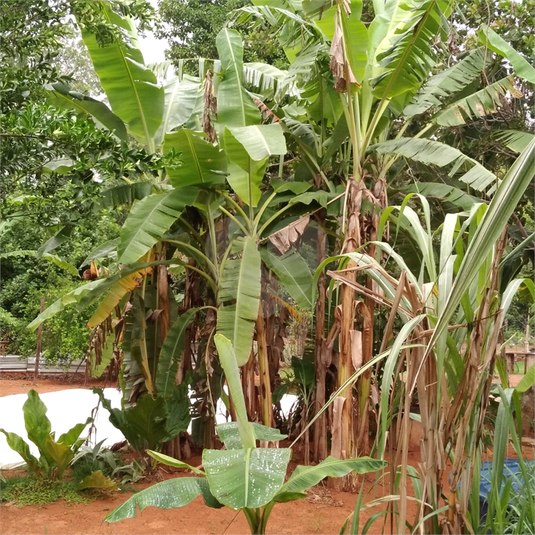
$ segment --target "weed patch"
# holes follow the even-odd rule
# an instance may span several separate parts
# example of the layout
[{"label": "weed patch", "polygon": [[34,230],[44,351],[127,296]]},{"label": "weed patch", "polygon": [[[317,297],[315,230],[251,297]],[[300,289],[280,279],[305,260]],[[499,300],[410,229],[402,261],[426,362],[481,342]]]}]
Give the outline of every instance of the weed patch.
[{"label": "weed patch", "polygon": [[6,480],[2,485],[0,492],[0,500],[3,502],[10,502],[20,506],[31,505],[43,505],[55,502],[62,499],[70,503],[87,503],[96,498],[91,495],[83,495],[77,490],[75,482],[59,481],[28,476],[23,477],[17,476]]}]

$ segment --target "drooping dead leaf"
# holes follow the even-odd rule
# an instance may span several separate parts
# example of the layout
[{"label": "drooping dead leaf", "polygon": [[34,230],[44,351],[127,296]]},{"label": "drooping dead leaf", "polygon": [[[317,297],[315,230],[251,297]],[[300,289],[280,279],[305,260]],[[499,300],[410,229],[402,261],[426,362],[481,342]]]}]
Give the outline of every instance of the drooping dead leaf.
[{"label": "drooping dead leaf", "polygon": [[346,400],[343,397],[339,396],[335,398],[333,406],[332,438],[331,447],[331,455],[339,459],[343,458],[342,443],[342,416],[343,406]]},{"label": "drooping dead leaf", "polygon": [[270,241],[279,251],[282,254],[286,253],[291,247],[303,234],[310,220],[310,216],[306,215],[293,222],[287,226],[269,236]]},{"label": "drooping dead leaf", "polygon": [[217,140],[217,135],[211,119],[211,113],[215,116],[217,115],[217,104],[213,89],[212,74],[209,69],[206,74],[204,91],[203,96],[203,130],[211,144]]},{"label": "drooping dead leaf", "polygon": [[281,119],[273,113],[273,111],[261,100],[255,97],[254,102],[261,112],[262,116],[263,116],[264,122],[276,123],[280,123]]},{"label": "drooping dead leaf", "polygon": [[[334,88],[340,92],[346,91],[349,84],[356,84],[357,81],[346,56],[343,30],[340,18],[342,15],[340,6],[338,6],[335,21],[335,30],[331,44],[330,53],[331,60],[329,66],[336,80]],[[347,14],[346,5],[344,8]]]}]

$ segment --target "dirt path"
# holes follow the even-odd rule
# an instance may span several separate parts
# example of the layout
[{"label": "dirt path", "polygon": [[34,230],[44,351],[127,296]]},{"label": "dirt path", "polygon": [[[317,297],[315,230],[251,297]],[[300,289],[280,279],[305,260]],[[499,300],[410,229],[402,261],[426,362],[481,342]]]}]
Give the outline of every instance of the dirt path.
[{"label": "dirt path", "polygon": [[[248,525],[243,515],[226,508],[215,510],[206,507],[200,497],[184,508],[167,510],[148,508],[134,518],[109,525],[102,520],[108,513],[127,499],[132,494],[127,492],[115,492],[111,497],[84,504],[71,504],[61,501],[41,507],[37,506],[20,507],[12,504],[2,504],[0,508],[0,533],[12,535],[44,534],[51,535],[115,535],[220,534],[231,535],[248,533]],[[276,505],[269,520],[267,532],[273,534],[338,534],[348,515],[354,510],[357,494],[337,492],[323,486],[317,486],[309,492],[309,497],[305,500]],[[0,381],[0,396],[26,393],[32,388],[41,393],[73,388],[96,386],[108,387],[112,385],[101,382],[84,385],[83,377],[74,382],[67,378],[39,379],[34,383],[32,378],[16,376],[1,376]],[[365,493],[373,488],[375,475],[369,474],[364,481]],[[384,507],[367,510],[360,518],[361,528],[371,515]],[[380,533],[382,529],[382,520],[378,520],[369,533]],[[186,474],[170,473],[164,477],[179,477]],[[381,493],[388,494],[388,488],[379,488]],[[140,489],[149,485],[134,485]]]},{"label": "dirt path", "polygon": [[69,377],[39,378],[34,382],[32,377],[25,374],[2,374],[0,377],[0,397],[17,394],[26,393],[32,389],[36,390],[39,394],[61,390],[87,388],[98,386],[103,388],[113,386],[115,386],[105,381],[97,381],[93,380],[85,382],[84,377],[81,375],[74,377]]}]

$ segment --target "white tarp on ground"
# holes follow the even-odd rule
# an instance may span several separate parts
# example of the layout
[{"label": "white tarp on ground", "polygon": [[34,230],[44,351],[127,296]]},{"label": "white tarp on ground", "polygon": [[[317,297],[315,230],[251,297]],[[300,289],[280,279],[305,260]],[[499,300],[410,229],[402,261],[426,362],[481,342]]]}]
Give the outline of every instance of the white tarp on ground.
[{"label": "white tarp on ground", "polygon": [[[69,389],[49,393],[39,394],[41,399],[47,408],[47,414],[57,438],[77,424],[83,422],[92,415],[92,411],[98,404],[98,396],[87,389]],[[29,444],[31,453],[38,456],[37,446],[27,439],[22,407],[27,399],[27,394],[8,395],[0,398],[0,427],[9,432],[14,432],[23,438]],[[93,445],[102,440],[106,439],[103,445],[109,447],[125,439],[122,433],[109,422],[109,414],[107,410],[100,406],[95,418],[93,430],[89,441]],[[9,447],[4,434],[0,432],[0,468],[7,468],[16,466],[21,464],[22,458]],[[114,388],[105,388],[104,393],[105,397],[111,401],[112,407],[120,408],[121,392]],[[282,412],[287,416],[297,397],[292,395],[285,395],[281,401]],[[226,411],[223,403],[220,399],[217,404],[216,419],[217,423],[226,422]],[[87,438],[89,431],[89,425],[81,436]]]},{"label": "white tarp on ground", "polygon": [[[92,410],[98,405],[99,397],[88,389],[69,389],[61,391],[40,394],[40,398],[47,407],[47,414],[57,438],[77,424],[85,421],[91,416]],[[27,437],[22,408],[27,399],[27,394],[8,395],[0,398],[0,427],[9,432],[13,432],[19,435],[29,444],[31,453],[38,456],[38,449]],[[109,412],[100,406],[95,418],[95,428],[91,436],[91,444],[107,438],[103,445],[110,446],[117,442],[124,440],[122,433],[109,422]],[[0,469],[15,464],[19,464],[23,461],[20,456],[8,446],[5,436],[2,432],[0,436]],[[106,398],[110,399],[113,407],[120,407],[121,392],[113,388],[108,388],[103,390]],[[89,425],[80,436],[87,437],[89,430]]]}]

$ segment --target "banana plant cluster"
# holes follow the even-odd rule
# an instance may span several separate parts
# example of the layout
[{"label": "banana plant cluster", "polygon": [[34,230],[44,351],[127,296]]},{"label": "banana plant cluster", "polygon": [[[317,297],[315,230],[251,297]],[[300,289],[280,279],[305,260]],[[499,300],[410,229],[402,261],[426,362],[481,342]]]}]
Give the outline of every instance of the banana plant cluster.
[{"label": "banana plant cluster", "polygon": [[[388,206],[388,181],[392,181],[408,166],[422,164],[438,168],[444,183],[420,182],[405,189],[437,197],[453,205],[469,210],[476,198],[466,193],[466,185],[478,196],[494,196],[501,181],[479,162],[436,138],[446,128],[459,127],[495,112],[506,95],[521,97],[511,74],[482,87],[479,83],[481,75],[491,68],[495,59],[491,52],[510,61],[517,76],[533,82],[535,69],[488,26],[483,25],[477,34],[481,44],[447,69],[438,72],[437,43],[444,42],[449,30],[447,20],[455,6],[450,1],[373,2],[373,18],[366,13],[363,1],[336,1],[270,2],[258,0],[241,10],[237,20],[271,24],[291,63],[286,77],[279,82],[275,113],[288,112],[285,122],[290,146],[296,146],[301,155],[302,175],[317,181],[317,186],[332,191],[340,181],[344,188],[343,210],[336,223],[338,239],[330,251],[343,253],[359,250],[365,243],[367,253],[374,258],[383,254],[376,242],[388,237],[388,225],[380,229],[381,212]],[[344,384],[355,369],[371,360],[373,353],[375,308],[374,283],[369,274],[359,279],[351,260],[338,298],[340,318],[330,325],[324,320],[326,279],[320,277],[316,313],[316,371],[332,363],[333,338],[339,340],[338,385]],[[360,377],[357,387],[358,402],[354,410],[352,388],[343,392],[335,412],[339,418],[331,427],[341,429],[338,455],[368,450],[368,424],[371,373]],[[325,455],[325,419],[320,417],[314,431],[316,455]],[[290,88],[301,92],[300,111],[286,105],[282,95]],[[518,136],[524,149],[532,137],[508,132],[501,136],[511,145]],[[324,376],[319,375],[316,406],[321,407],[325,402]],[[355,289],[363,286],[368,290],[355,299]],[[317,243],[325,242],[325,233],[320,229]]]},{"label": "banana plant cluster", "polygon": [[[213,337],[216,331],[228,337],[234,345],[240,367],[251,361],[253,339],[256,335],[262,394],[259,411],[264,424],[272,424],[271,382],[262,306],[262,256],[273,271],[284,273],[291,294],[296,294],[311,307],[311,275],[303,259],[296,253],[280,258],[259,244],[279,222],[284,212],[293,212],[293,220],[307,210],[312,198],[294,199],[287,204],[289,188],[283,183],[266,188],[263,183],[268,165],[276,157],[281,160],[288,151],[281,123],[263,118],[261,101],[246,88],[244,80],[256,75],[256,83],[265,87],[264,75],[271,79],[281,74],[259,64],[243,65],[243,41],[237,32],[224,28],[216,39],[220,60],[197,78],[176,75],[160,83],[155,73],[162,71],[162,66],[146,66],[140,52],[133,20],[116,13],[106,1],[93,3],[118,29],[118,38],[102,47],[94,35],[83,29],[82,36],[107,97],[107,104],[73,92],[61,85],[52,86],[50,99],[90,115],[120,139],[141,144],[151,152],[162,151],[170,162],[160,177],[146,176],[146,182],[118,186],[105,197],[135,201],[118,239],[99,247],[86,260],[94,263],[104,256],[115,255],[118,269],[71,292],[50,307],[30,326],[34,327],[65,306],[77,302],[80,309],[98,301],[99,306],[87,325],[95,330],[94,343],[100,353],[96,363],[101,371],[113,353],[109,348],[122,344],[121,382],[126,406],[133,404],[146,393],[166,406],[170,402],[176,377],[183,381],[194,360],[203,371],[212,370]],[[186,270],[185,311],[177,318],[178,305],[169,284],[169,270]],[[195,336],[190,324],[204,314],[203,345],[191,354]],[[309,284],[308,289],[297,284],[292,269],[297,268]],[[207,387],[217,392],[217,383]],[[208,407],[209,416],[213,417],[213,407]],[[254,361],[250,370],[254,382]],[[202,307],[190,305],[201,300]]]},{"label": "banana plant cluster", "polygon": [[163,482],[137,493],[109,514],[105,520],[112,522],[136,516],[137,506],[141,511],[148,506],[165,509],[185,506],[201,494],[206,505],[213,508],[227,507],[243,512],[247,520],[252,534],[264,534],[272,508],[277,504],[305,498],[307,490],[327,477],[339,477],[351,472],[361,474],[380,470],[386,463],[366,457],[343,460],[330,457],[316,466],[298,466],[286,482],[285,478],[291,456],[291,449],[274,447],[256,447],[257,440],[276,443],[287,437],[275,429],[248,421],[245,400],[239,378],[238,359],[231,342],[221,334],[215,334],[215,342],[228,382],[229,391],[233,399],[237,420],[217,426],[217,432],[226,449],[220,450],[204,449],[201,468],[197,468],[157,452],[148,452],[154,459],[166,465],[191,471],[195,476],[179,477]]},{"label": "banana plant cluster", "polygon": [[[442,475],[448,453],[453,452],[455,465],[447,508],[448,529],[454,533],[469,525],[467,489],[456,482],[470,480],[472,467],[463,461],[477,450],[503,315],[515,290],[527,282],[505,280],[503,270],[506,224],[533,175],[534,137],[514,131],[501,132],[499,139],[521,155],[505,177],[497,177],[477,160],[440,141],[441,134],[495,113],[504,99],[520,96],[512,74],[483,85],[494,63],[506,57],[516,76],[535,83],[535,69],[488,26],[482,25],[477,34],[481,46],[470,51],[449,67],[440,70],[438,48],[444,45],[453,2],[445,0],[373,0],[373,17],[361,0],[257,0],[237,11],[236,21],[271,25],[291,65],[286,72],[260,64],[243,64],[243,44],[238,33],[225,27],[216,38],[219,61],[200,61],[198,77],[177,74],[158,81],[169,65],[145,65],[132,21],[114,12],[106,1],[94,2],[120,30],[121,39],[101,48],[90,33],[82,34],[108,99],[107,105],[56,86],[50,97],[89,114],[126,142],[133,139],[151,151],[162,151],[168,162],[160,176],[110,192],[109,197],[135,202],[118,239],[88,257],[93,261],[110,254],[117,258],[117,269],[106,277],[89,282],[60,299],[33,323],[34,327],[66,305],[101,303],[88,325],[95,329],[113,315],[116,329],[107,343],[122,344],[124,351],[121,379],[127,405],[146,393],[155,400],[195,371],[204,399],[198,408],[208,423],[205,444],[213,445],[214,397],[222,395],[238,422],[242,461],[254,447],[248,419],[258,419],[268,428],[273,423],[271,395],[278,369],[274,350],[273,308],[290,306],[273,290],[271,271],[295,305],[314,313],[315,386],[312,453],[317,461],[327,458],[327,437],[331,431],[331,453],[342,459],[371,449],[384,456],[388,426],[398,425],[398,459],[401,466],[399,532],[405,528],[408,476],[424,481],[419,520],[429,533],[438,531],[436,511],[441,511]],[[247,419],[238,414],[234,393],[228,399],[221,386],[214,340],[229,340],[241,373]],[[417,475],[407,467],[407,442],[411,402],[416,393],[421,406],[427,462],[423,473]],[[390,185],[407,171],[431,167],[443,183],[427,179],[403,188],[420,196],[407,197],[399,207],[389,206]],[[314,280],[303,257],[291,246],[305,234],[317,236],[317,272]],[[435,197],[453,209],[434,231],[426,197]],[[181,315],[167,274],[180,272],[185,284]],[[327,375],[332,365],[337,375],[332,415],[327,419]],[[375,443],[369,443],[369,415],[375,413],[379,430]],[[257,512],[248,520],[259,531],[264,513]],[[255,367],[260,374],[259,402],[255,400]],[[216,503],[235,506],[224,497],[211,490]],[[377,317],[389,309],[383,330],[377,328]],[[206,484],[194,482],[192,490],[205,496]],[[397,245],[410,243],[414,262]],[[207,453],[205,471],[210,486],[211,453]],[[240,372],[225,370],[228,385]],[[390,228],[395,228],[400,241],[392,245]],[[474,204],[477,195],[491,204]],[[339,269],[324,269],[335,260]]]}]

